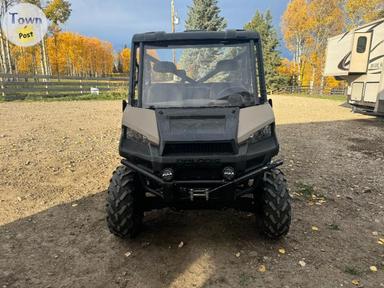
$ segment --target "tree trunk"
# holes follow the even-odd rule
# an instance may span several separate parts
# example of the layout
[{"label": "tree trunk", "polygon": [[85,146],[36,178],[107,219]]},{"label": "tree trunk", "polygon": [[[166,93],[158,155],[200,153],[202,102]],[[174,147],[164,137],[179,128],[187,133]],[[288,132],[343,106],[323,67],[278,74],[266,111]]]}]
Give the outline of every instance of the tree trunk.
[{"label": "tree trunk", "polygon": [[3,35],[1,31],[0,33],[0,42],[1,58],[1,64],[3,72],[3,73],[7,73],[8,69],[7,68],[6,59],[6,55],[5,51]]},{"label": "tree trunk", "polygon": [[310,85],[310,94],[313,94],[314,85],[315,81],[316,69],[312,64],[312,71]]},{"label": "tree trunk", "polygon": [[9,73],[13,74],[12,73],[13,71],[12,64],[12,58],[10,50],[10,47],[8,39],[5,39],[5,45],[7,57],[7,64]]},{"label": "tree trunk", "polygon": [[300,40],[301,39],[297,38],[296,43],[296,57],[295,61],[297,66],[297,84],[300,88],[302,79],[301,74],[301,57],[300,44]]},{"label": "tree trunk", "polygon": [[57,32],[54,32],[54,36],[55,50],[56,69],[58,81],[60,81],[60,74],[59,67],[58,50],[58,45]]},{"label": "tree trunk", "polygon": [[36,75],[37,73],[36,52],[36,46],[33,46],[32,49],[32,71],[33,75]]},{"label": "tree trunk", "polygon": [[[3,36],[2,29],[1,20],[0,22],[0,43],[1,61],[1,65],[2,71],[3,73],[7,73],[6,55],[5,50],[4,37],[6,36]],[[0,4],[0,14],[1,18],[5,14],[6,6],[5,8],[6,2],[7,1],[1,1]]]},{"label": "tree trunk", "polygon": [[324,92],[324,84],[325,80],[324,71],[324,63],[323,61],[320,67],[321,71],[321,76],[320,89],[320,93],[323,94]]},{"label": "tree trunk", "polygon": [[40,52],[41,56],[42,70],[42,74],[44,75],[48,75],[48,65],[47,60],[46,45],[45,41],[46,37],[44,37],[42,41],[40,43]]},{"label": "tree trunk", "polygon": [[320,90],[321,95],[323,95],[324,91],[324,87],[325,77],[322,75],[321,77]]}]

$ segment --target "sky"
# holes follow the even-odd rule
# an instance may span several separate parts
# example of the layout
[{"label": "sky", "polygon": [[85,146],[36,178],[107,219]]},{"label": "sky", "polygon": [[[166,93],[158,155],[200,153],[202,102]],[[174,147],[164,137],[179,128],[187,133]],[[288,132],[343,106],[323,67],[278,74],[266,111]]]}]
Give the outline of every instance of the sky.
[{"label": "sky", "polygon": [[[73,31],[87,36],[96,37],[111,42],[116,51],[122,49],[125,45],[129,46],[133,34],[137,33],[153,31],[163,31],[170,32],[171,28],[170,11],[170,0],[71,0],[72,6],[72,13],[70,18],[67,23],[63,27],[65,31]],[[228,29],[242,29],[245,24],[250,21],[257,10],[264,12],[269,9],[272,14],[275,26],[279,34],[280,39],[282,39],[280,24],[280,20],[289,0],[219,0],[218,3],[221,10],[221,15],[227,19]],[[188,8],[192,4],[192,0],[175,0],[175,7],[180,20],[180,24],[176,26],[176,31],[183,31]],[[291,58],[289,51],[284,46],[283,40],[280,49],[283,57]]]}]

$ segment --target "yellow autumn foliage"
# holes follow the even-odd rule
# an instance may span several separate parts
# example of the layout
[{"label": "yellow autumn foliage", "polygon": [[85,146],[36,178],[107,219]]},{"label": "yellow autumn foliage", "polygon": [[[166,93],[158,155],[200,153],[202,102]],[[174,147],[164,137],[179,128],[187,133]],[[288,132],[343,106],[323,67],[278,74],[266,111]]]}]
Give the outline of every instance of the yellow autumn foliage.
[{"label": "yellow autumn foliage", "polygon": [[112,73],[114,62],[112,43],[102,41],[96,38],[85,37],[76,33],[68,32],[60,32],[53,36],[49,37],[47,40],[47,49],[53,75],[59,74],[63,75],[80,75],[99,76]]},{"label": "yellow autumn foliage", "polygon": [[[282,23],[281,23],[283,35],[287,47],[293,54],[293,64],[295,75],[299,85],[306,86],[322,86],[329,88],[341,87],[344,85],[333,78],[323,77],[323,71],[325,62],[327,39],[350,29],[358,25],[375,20],[383,16],[384,6],[383,0],[292,0],[289,3],[282,17]],[[283,63],[279,71],[283,74],[287,74],[287,70]]]},{"label": "yellow autumn foliage", "polygon": [[130,63],[131,51],[129,48],[125,48],[121,50],[119,54],[120,60],[120,62],[122,66],[122,72],[124,73],[128,73],[130,68]]}]

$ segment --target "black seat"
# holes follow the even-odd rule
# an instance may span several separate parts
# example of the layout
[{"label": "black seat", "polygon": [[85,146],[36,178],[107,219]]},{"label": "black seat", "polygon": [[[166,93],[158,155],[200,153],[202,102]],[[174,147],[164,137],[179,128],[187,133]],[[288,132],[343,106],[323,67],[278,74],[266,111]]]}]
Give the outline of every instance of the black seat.
[{"label": "black seat", "polygon": [[147,88],[148,90],[146,94],[144,92],[144,98],[146,95],[146,103],[170,102],[182,102],[183,98],[183,96],[185,93],[185,89],[184,84],[166,83],[155,83],[157,84],[152,84]]}]

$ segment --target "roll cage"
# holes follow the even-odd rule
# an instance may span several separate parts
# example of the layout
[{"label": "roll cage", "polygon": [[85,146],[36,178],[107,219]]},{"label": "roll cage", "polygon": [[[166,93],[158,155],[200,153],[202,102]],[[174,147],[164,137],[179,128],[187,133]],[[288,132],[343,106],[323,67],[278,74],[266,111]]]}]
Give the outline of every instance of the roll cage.
[{"label": "roll cage", "polygon": [[[222,43],[227,44],[247,43],[256,49],[250,49],[251,53],[251,61],[256,65],[251,65],[252,73],[252,78],[257,79],[258,84],[255,88],[255,95],[259,91],[260,104],[267,102],[267,94],[266,90],[264,68],[261,42],[259,34],[255,32],[240,30],[228,30],[223,32],[199,31],[189,31],[177,33],[153,32],[133,35],[131,50],[130,74],[128,102],[131,106],[138,107],[142,107],[144,54],[146,45],[163,46],[180,45],[191,45],[218,44]],[[151,57],[156,61],[155,57]]]}]

